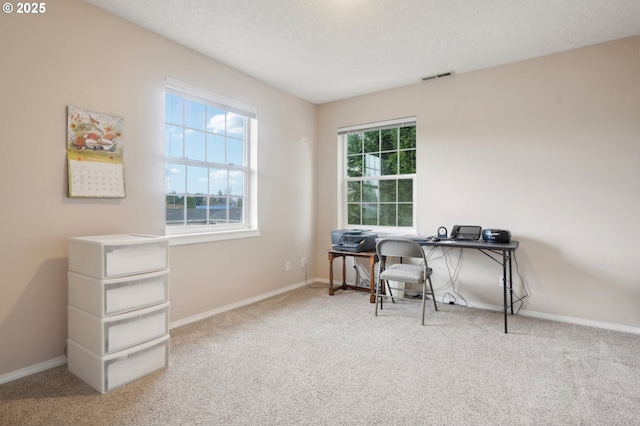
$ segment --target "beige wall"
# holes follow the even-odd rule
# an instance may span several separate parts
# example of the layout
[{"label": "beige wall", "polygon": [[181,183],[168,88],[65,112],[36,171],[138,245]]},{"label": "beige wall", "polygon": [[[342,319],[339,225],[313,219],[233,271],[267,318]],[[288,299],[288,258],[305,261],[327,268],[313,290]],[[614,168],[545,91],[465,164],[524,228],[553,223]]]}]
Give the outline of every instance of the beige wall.
[{"label": "beige wall", "polygon": [[[416,115],[418,136],[418,232],[432,236],[439,225],[469,224],[508,229],[521,244],[517,254],[518,266],[531,294],[523,308],[528,314],[580,321],[640,328],[640,263],[638,259],[640,195],[640,37],[635,37],[562,53],[318,106],[318,158],[317,199],[325,200],[316,222],[316,264],[324,262],[329,232],[337,226],[336,201],[336,130],[340,127]],[[457,284],[466,300],[493,306],[502,305],[498,266],[479,253],[465,252]],[[448,275],[442,262],[434,262],[434,287],[446,287]],[[318,273],[326,278],[329,272],[318,268]],[[450,285],[437,292],[452,291]]]},{"label": "beige wall", "polygon": [[[66,342],[67,266],[67,237],[133,232],[155,234],[164,233],[164,86],[167,75],[257,108],[259,121],[259,221],[261,237],[171,248],[171,321],[174,322],[305,281],[299,258],[307,256],[313,273],[314,175],[314,140],[316,107],[78,0],[59,0],[48,4],[46,13],[39,16],[0,15],[0,139],[2,143],[0,179],[3,183],[0,248],[0,376],[63,356]],[[67,199],[66,158],[66,105],[72,105],[125,117],[125,142],[124,152],[127,198],[120,200]],[[285,260],[292,260],[292,272],[285,273]],[[304,147],[301,142],[303,136],[312,142]]]}]

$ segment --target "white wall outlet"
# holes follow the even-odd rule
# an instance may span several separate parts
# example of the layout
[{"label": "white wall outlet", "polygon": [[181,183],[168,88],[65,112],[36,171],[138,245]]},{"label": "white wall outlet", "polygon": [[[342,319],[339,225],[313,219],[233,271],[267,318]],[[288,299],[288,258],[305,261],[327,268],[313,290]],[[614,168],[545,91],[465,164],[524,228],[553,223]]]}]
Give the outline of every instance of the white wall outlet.
[{"label": "white wall outlet", "polygon": [[301,267],[306,268],[307,264],[307,260],[306,257],[303,257],[301,261]]},{"label": "white wall outlet", "polygon": [[290,261],[286,261],[285,266],[285,271],[287,272],[291,271],[291,263]]}]

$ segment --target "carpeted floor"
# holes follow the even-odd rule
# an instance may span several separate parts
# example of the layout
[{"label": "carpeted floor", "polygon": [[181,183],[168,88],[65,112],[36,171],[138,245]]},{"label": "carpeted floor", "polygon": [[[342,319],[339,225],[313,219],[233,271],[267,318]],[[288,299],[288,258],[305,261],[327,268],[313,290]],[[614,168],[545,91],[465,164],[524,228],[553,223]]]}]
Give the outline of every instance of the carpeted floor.
[{"label": "carpeted floor", "polygon": [[385,304],[382,315],[375,318],[368,294],[352,291],[339,291],[332,297],[319,285],[309,286],[172,330],[169,368],[102,395],[69,373],[65,365],[0,386],[0,425],[451,425],[640,425],[640,336],[519,316],[509,317],[509,334],[504,334],[502,313],[442,304],[437,313],[427,304],[426,326],[420,326],[420,303]]}]

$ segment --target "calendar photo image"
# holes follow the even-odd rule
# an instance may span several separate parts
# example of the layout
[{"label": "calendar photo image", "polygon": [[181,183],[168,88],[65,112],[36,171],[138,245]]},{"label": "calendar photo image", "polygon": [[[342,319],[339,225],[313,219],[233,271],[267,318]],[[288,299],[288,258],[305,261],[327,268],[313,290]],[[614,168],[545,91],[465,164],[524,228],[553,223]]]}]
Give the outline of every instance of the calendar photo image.
[{"label": "calendar photo image", "polygon": [[124,119],[118,116],[88,110],[68,105],[67,149],[68,171],[68,185],[69,197],[90,198],[126,198],[125,187],[123,152],[123,129]]}]

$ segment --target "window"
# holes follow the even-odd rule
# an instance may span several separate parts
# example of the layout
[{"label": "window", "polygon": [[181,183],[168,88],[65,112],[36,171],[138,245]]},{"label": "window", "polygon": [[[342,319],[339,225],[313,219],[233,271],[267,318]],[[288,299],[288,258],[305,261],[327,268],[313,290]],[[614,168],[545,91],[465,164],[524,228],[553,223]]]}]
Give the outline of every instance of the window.
[{"label": "window", "polygon": [[341,215],[341,223],[349,227],[398,227],[415,228],[415,212],[414,203],[416,164],[416,129],[415,118],[411,118],[340,130],[339,134],[342,141],[343,151],[342,159],[343,181]]},{"label": "window", "polygon": [[255,225],[251,209],[255,204],[251,198],[255,196],[250,160],[256,126],[255,113],[252,109],[187,86],[182,83],[168,80],[165,98],[166,211],[166,224],[167,234],[186,234],[247,229]]}]

